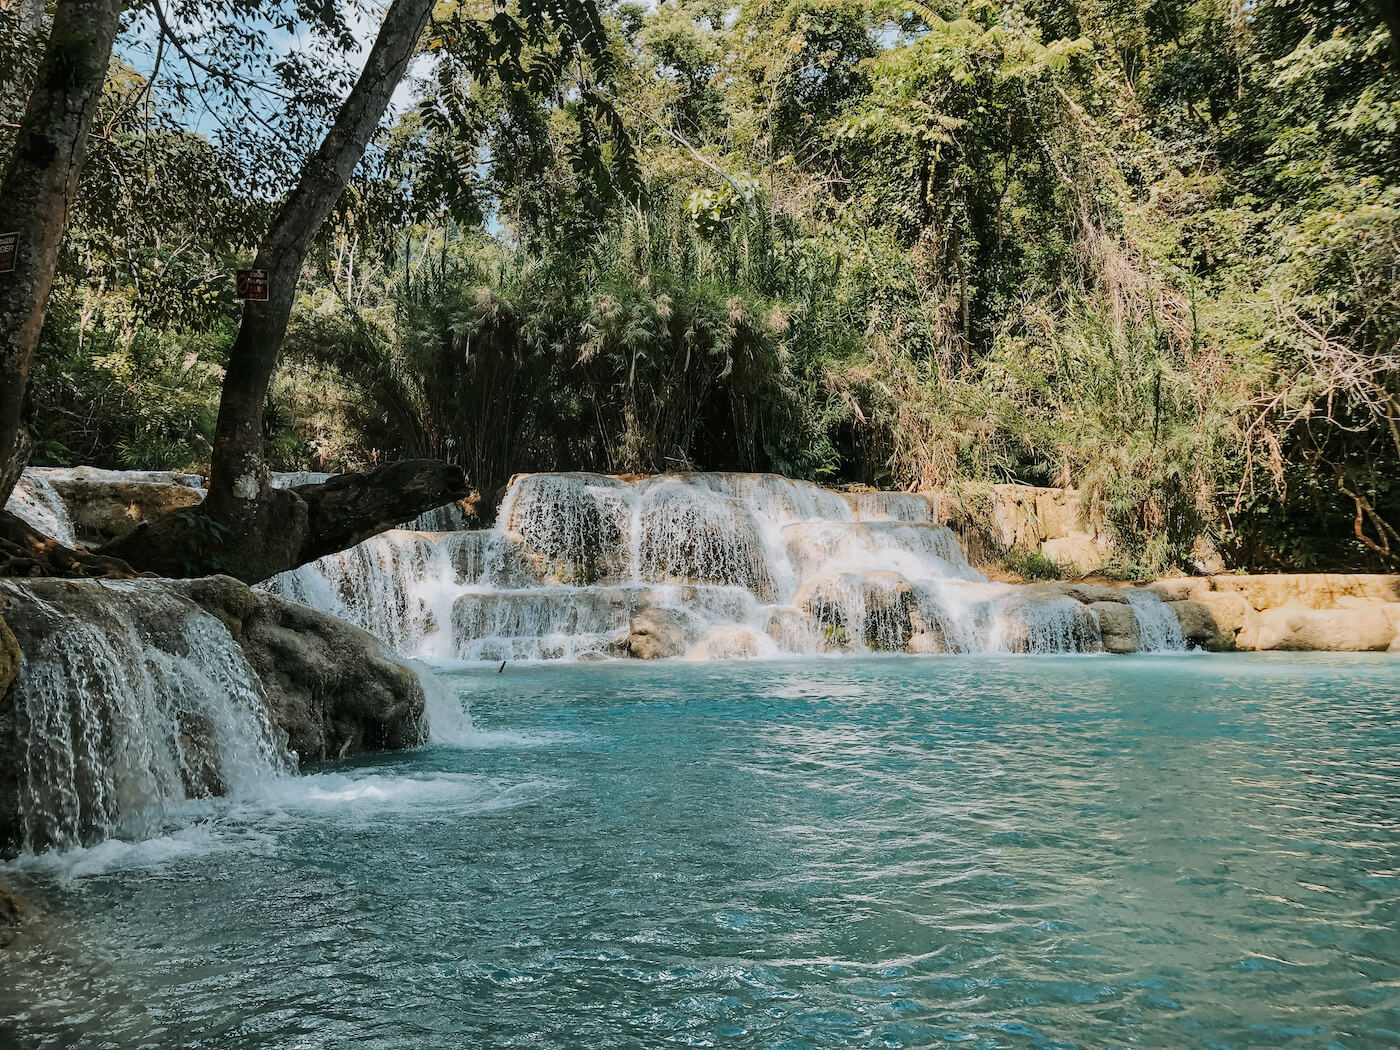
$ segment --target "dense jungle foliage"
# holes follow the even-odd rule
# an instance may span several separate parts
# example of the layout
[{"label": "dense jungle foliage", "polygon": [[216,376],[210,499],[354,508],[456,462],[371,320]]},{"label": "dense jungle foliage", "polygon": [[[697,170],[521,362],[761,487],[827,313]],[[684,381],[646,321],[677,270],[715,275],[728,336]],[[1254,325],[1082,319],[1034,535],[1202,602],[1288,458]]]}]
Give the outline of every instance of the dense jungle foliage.
[{"label": "dense jungle foliage", "polygon": [[[409,455],[453,460],[486,492],[524,470],[766,469],[823,481],[917,488],[1007,481],[1078,485],[1133,561],[1156,571],[1183,564],[1202,529],[1238,567],[1395,567],[1400,554],[1400,70],[1386,27],[1364,7],[1314,0],[1035,0],[1029,3],[802,0],[724,4],[667,1],[605,8],[614,66],[608,78],[573,79],[550,39],[524,43],[522,79],[423,76],[347,195],[307,274],[266,423],[273,460],[286,469],[342,469]],[[36,462],[199,469],[207,460],[224,354],[238,322],[231,271],[246,264],[269,198],[249,189],[251,161],[231,138],[201,130],[129,61],[113,64],[32,385]]]}]

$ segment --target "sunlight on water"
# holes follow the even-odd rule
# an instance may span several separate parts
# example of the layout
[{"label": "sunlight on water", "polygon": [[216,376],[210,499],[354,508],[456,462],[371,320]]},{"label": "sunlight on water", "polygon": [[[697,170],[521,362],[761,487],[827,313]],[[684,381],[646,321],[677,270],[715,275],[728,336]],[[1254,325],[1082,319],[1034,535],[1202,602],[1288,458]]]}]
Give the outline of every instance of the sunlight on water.
[{"label": "sunlight on water", "polygon": [[988,1047],[1375,1047],[1393,1044],[1400,1022],[1400,684],[1385,657],[1181,657],[845,660],[799,663],[552,666],[443,674],[472,706],[472,730],[457,745],[337,763],[224,800],[204,800],[173,811],[165,835],[19,859],[0,870],[53,916],[39,934],[0,960],[0,1044],[9,1047],[650,1047],[685,1045],[767,1048],[973,1045]]}]

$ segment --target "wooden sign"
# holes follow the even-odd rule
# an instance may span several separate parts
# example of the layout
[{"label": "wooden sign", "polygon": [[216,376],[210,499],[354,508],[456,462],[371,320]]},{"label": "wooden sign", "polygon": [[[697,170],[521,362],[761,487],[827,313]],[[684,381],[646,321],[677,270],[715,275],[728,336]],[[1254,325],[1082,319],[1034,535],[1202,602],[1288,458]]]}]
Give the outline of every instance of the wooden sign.
[{"label": "wooden sign", "polygon": [[16,269],[17,261],[17,251],[19,234],[16,232],[0,234],[0,273],[10,273]]},{"label": "wooden sign", "polygon": [[268,284],[267,271],[260,269],[237,270],[236,277],[237,297],[246,300],[266,302],[268,298]]}]

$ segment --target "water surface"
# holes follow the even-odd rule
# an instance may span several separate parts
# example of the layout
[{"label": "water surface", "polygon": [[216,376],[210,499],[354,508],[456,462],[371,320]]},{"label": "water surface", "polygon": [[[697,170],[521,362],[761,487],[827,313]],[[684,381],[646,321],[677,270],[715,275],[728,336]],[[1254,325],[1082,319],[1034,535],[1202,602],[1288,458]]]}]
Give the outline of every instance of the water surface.
[{"label": "water surface", "polygon": [[167,837],[21,860],[0,870],[54,915],[43,935],[0,959],[0,1045],[8,1047],[906,1047],[1384,1047],[1400,1041],[1400,674],[1386,657],[1183,656],[822,660],[806,662],[538,667],[450,673],[470,702],[478,731],[461,745],[331,765],[248,798],[192,807]]}]

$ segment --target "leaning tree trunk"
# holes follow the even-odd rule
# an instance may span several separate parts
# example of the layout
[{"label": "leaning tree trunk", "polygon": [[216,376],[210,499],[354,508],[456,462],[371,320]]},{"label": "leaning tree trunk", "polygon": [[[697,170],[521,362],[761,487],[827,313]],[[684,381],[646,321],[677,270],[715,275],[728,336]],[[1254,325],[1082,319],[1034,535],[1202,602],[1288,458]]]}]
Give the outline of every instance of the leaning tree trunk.
[{"label": "leaning tree trunk", "polygon": [[78,185],[87,139],[100,96],[124,6],[119,0],[58,0],[46,49],[22,118],[14,150],[0,185],[0,235],[17,233],[13,272],[0,273],[0,506],[9,496],[28,455],[22,415],[30,370],[45,315],[70,206]]},{"label": "leaning tree trunk", "polygon": [[267,272],[270,296],[267,302],[247,301],[225,378],[212,455],[208,513],[232,528],[256,515],[256,505],[266,489],[266,466],[263,456],[262,411],[267,392],[282,347],[302,266],[317,235],[344,191],[407,68],[433,8],[433,0],[393,0],[362,72],[325,138],[303,169],[301,180],[278,213],[252,265]]},{"label": "leaning tree trunk", "polygon": [[313,242],[344,191],[407,68],[433,8],[433,0],[393,0],[365,66],[322,143],[305,165],[299,182],[275,218],[252,265],[268,274],[268,301],[246,301],[240,328],[229,356],[215,436],[208,498],[198,509],[180,512],[141,528],[106,549],[140,568],[183,577],[221,571],[252,583],[344,547],[468,493],[461,468],[424,460],[395,464],[366,476],[344,475],[324,485],[277,489],[269,487],[262,432],[263,406],[283,344],[302,267]]}]

